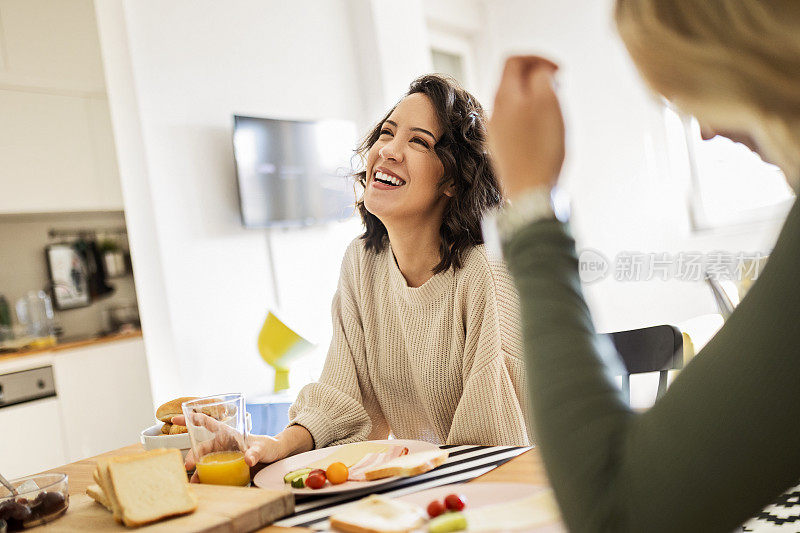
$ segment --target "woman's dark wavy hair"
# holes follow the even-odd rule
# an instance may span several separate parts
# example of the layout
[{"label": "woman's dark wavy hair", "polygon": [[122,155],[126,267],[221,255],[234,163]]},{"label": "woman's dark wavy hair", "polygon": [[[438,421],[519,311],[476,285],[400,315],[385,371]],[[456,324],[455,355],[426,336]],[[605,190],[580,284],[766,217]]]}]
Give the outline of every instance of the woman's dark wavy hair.
[{"label": "woman's dark wavy hair", "polygon": [[[419,77],[412,82],[406,96],[417,93],[425,94],[433,103],[442,132],[434,147],[435,152],[443,165],[444,171],[441,185],[453,181],[454,194],[446,206],[440,232],[440,252],[441,260],[433,269],[434,274],[453,268],[457,269],[462,267],[465,254],[470,247],[483,243],[481,220],[486,211],[501,204],[502,197],[499,185],[490,162],[486,141],[486,120],[482,107],[476,98],[462,88],[454,79],[440,75],[430,74]],[[385,247],[388,241],[386,228],[380,220],[365,208],[363,196],[356,203],[366,230],[360,237],[366,241],[366,248],[377,253]],[[379,138],[382,125],[392,113],[394,106],[376,125],[357,148],[356,154],[366,161],[366,154]],[[365,170],[355,175],[356,181],[366,188],[367,177]]]}]

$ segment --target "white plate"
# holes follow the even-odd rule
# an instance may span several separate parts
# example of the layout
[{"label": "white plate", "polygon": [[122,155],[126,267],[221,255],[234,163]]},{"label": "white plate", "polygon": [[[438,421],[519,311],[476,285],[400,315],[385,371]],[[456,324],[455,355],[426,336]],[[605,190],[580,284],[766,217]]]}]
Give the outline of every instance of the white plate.
[{"label": "white plate", "polygon": [[[479,508],[484,506],[510,502],[549,490],[546,486],[516,483],[470,482],[466,483],[441,486],[395,498],[400,501],[417,505],[425,511],[432,500],[443,500],[448,494],[460,494],[466,499],[466,510]],[[561,533],[566,532],[566,528],[562,525],[558,516],[553,516],[548,510],[544,513],[552,516],[552,520],[544,520],[541,525],[531,529],[523,530],[517,530],[517,532],[544,533]]]},{"label": "white plate", "polygon": [[[296,489],[285,483],[283,478],[288,473],[305,467],[309,464],[323,459],[333,453],[336,449],[347,445],[341,445],[314,450],[289,457],[271,464],[257,473],[253,481],[259,487],[271,490],[284,490],[289,489],[296,495],[325,495],[371,489],[391,482],[399,478],[393,477],[370,481],[348,481],[338,485],[327,484],[321,489]],[[404,446],[409,449],[409,454],[425,451],[439,449],[437,445],[428,442],[412,440],[389,439],[391,440],[383,440],[367,441],[372,443]]]}]

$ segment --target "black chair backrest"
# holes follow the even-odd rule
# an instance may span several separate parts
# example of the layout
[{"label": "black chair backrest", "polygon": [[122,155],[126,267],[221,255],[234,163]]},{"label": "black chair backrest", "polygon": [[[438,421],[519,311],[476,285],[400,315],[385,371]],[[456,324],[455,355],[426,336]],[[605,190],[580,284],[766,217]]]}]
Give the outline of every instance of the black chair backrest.
[{"label": "black chair backrest", "polygon": [[668,370],[679,369],[683,367],[683,338],[681,332],[673,326],[665,325],[661,325],[639,329],[615,332],[608,334],[615,346],[627,370],[627,375],[623,375],[623,391],[629,402],[630,396],[629,374],[652,372],[660,372],[657,398],[661,397],[666,390],[668,375]]}]

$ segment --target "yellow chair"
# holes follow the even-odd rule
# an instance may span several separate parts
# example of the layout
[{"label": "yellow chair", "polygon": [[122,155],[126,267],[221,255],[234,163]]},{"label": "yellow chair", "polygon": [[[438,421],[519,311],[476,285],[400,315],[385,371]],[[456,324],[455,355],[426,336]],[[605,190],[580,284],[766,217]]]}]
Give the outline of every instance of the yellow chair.
[{"label": "yellow chair", "polygon": [[289,366],[292,362],[312,349],[314,345],[302,337],[282,322],[273,312],[269,311],[258,337],[258,348],[262,359],[275,369],[275,375],[274,392],[278,392],[289,388]]}]

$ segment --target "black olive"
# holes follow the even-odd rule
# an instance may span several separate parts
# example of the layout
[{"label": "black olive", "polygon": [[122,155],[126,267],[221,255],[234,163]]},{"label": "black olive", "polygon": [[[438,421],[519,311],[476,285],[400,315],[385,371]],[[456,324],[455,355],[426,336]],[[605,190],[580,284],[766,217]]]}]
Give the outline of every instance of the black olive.
[{"label": "black olive", "polygon": [[23,521],[27,519],[31,516],[31,511],[27,506],[15,501],[7,501],[0,505],[0,518],[7,520],[16,520]]},{"label": "black olive", "polygon": [[40,492],[34,500],[30,503],[30,507],[33,511],[34,510],[41,505],[44,501],[46,492]]},{"label": "black olive", "polygon": [[45,515],[62,509],[65,501],[65,497],[59,492],[45,492],[43,494],[42,511]]}]

